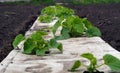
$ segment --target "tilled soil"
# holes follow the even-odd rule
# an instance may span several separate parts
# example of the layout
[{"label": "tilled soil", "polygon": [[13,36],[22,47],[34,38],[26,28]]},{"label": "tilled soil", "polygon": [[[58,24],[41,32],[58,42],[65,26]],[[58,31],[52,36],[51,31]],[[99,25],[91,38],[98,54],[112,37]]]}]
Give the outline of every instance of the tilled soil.
[{"label": "tilled soil", "polygon": [[44,6],[37,7],[39,6],[25,5],[10,5],[0,4],[0,61],[2,61],[13,48],[12,46],[12,42],[16,35],[20,33],[20,34],[24,34],[25,32],[26,31],[31,27],[33,23],[36,19],[40,13],[39,13],[43,7]]},{"label": "tilled soil", "polygon": [[[39,15],[42,8],[46,6],[42,6],[24,5],[12,5],[0,4],[0,61],[2,61],[8,54],[13,48],[12,46],[12,42],[16,35],[20,33],[24,34],[25,32],[26,31],[31,27],[33,23],[36,19],[38,15]],[[102,38],[112,46],[119,51],[120,51],[120,28],[120,4],[106,4],[108,5],[102,4],[104,5],[78,5],[80,6],[64,5],[75,10],[75,13],[81,17],[87,17],[95,26],[99,27],[102,32]]]}]

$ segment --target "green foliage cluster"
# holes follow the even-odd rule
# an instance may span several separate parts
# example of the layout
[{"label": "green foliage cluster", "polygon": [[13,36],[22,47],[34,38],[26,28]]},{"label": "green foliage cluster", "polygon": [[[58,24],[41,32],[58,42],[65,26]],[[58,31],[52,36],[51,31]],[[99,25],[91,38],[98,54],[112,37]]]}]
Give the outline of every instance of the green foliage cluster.
[{"label": "green foliage cluster", "polygon": [[83,62],[80,62],[80,60],[75,61],[75,62],[72,67],[69,71],[73,72],[77,70],[81,65],[85,66],[86,67],[88,72],[91,73],[97,72],[98,71],[97,68],[102,67],[100,66],[106,65],[110,67],[111,69],[112,70],[116,72],[120,72],[120,60],[117,58],[109,54],[104,55],[103,57],[104,63],[100,65],[97,65],[97,60],[95,56],[94,58],[94,55],[90,53],[85,53],[81,55],[82,57],[87,59],[91,62],[90,63],[88,66],[81,63]]},{"label": "green foliage cluster", "polygon": [[[93,26],[91,22],[90,22],[85,18],[79,18],[78,16],[74,15],[74,11],[71,9],[58,5],[54,6],[49,6],[45,8],[41,11],[41,15],[39,17],[39,21],[44,23],[48,23],[55,19],[59,20],[54,24],[54,26],[52,28],[53,35],[54,35],[56,39],[66,39],[70,37],[75,37],[86,36],[90,37],[97,36],[101,36],[101,32],[100,31],[97,27]],[[62,26],[61,34],[62,35],[58,36],[55,35],[58,28],[61,27]]]},{"label": "green foliage cluster", "polygon": [[16,48],[21,41],[25,40],[24,46],[23,49],[23,53],[28,54],[34,54],[38,55],[43,56],[47,53],[45,52],[48,52],[50,48],[52,48],[50,49],[57,48],[61,53],[62,51],[62,44],[57,42],[55,39],[46,40],[43,38],[45,34],[46,36],[47,34],[47,32],[39,31],[37,31],[31,35],[32,36],[26,39],[25,38],[22,34],[20,34],[17,36],[16,37],[13,43],[14,48]]},{"label": "green foliage cluster", "polygon": [[[41,22],[48,23],[52,21],[52,20],[56,18],[63,19],[68,17],[69,16],[73,15],[74,13],[75,12],[71,9],[58,5],[54,6],[49,6],[43,9],[42,8],[41,15],[40,14],[39,19]],[[47,18],[48,21],[46,21]],[[51,17],[52,17],[52,18],[51,19]]]}]

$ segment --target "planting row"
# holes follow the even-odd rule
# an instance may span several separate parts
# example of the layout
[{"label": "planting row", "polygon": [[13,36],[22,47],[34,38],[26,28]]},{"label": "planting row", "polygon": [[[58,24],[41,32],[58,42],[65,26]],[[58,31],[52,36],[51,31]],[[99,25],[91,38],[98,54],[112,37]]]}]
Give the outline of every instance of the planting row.
[{"label": "planting row", "polygon": [[[23,53],[28,54],[34,54],[38,55],[43,56],[50,53],[50,49],[57,48],[61,53],[63,52],[63,48],[62,43],[58,43],[57,40],[63,40],[68,39],[74,37],[88,37],[101,36],[101,32],[100,31],[97,27],[93,26],[91,22],[86,19],[88,18],[81,18],[74,14],[74,11],[65,7],[58,5],[54,6],[49,6],[45,8],[41,11],[41,15],[39,17],[39,21],[42,23],[49,23],[53,21],[54,20],[56,20],[56,22],[52,27],[44,28],[41,32],[41,29],[32,33],[32,35],[28,38],[27,38],[21,34],[18,35],[13,42],[14,49],[15,48],[17,48],[18,44],[22,41],[24,40],[25,42],[24,41]],[[113,56],[109,54],[106,54],[103,58],[105,63],[99,66],[97,65],[97,61],[95,57],[90,53],[84,53],[86,54],[82,54],[81,56],[90,60],[90,64],[89,66],[83,65],[87,67],[87,72],[89,73],[100,72],[96,69],[104,64],[107,65],[114,71],[118,71],[119,73],[120,64],[120,60]],[[76,70],[81,64],[81,62],[80,61],[76,61],[72,68],[68,71],[76,71]],[[49,40],[47,40],[43,37],[46,36],[51,30],[54,37]],[[59,28],[61,28],[60,35],[57,35],[56,33]]]}]

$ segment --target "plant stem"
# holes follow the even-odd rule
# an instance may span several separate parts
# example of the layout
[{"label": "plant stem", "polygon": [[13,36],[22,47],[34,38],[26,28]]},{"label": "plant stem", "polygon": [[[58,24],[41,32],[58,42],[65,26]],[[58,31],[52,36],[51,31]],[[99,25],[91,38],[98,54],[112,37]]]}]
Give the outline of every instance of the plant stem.
[{"label": "plant stem", "polygon": [[81,65],[87,68],[88,68],[88,66],[82,63],[81,64]]},{"label": "plant stem", "polygon": [[97,68],[102,67],[100,66],[106,65],[104,63],[96,67]]}]

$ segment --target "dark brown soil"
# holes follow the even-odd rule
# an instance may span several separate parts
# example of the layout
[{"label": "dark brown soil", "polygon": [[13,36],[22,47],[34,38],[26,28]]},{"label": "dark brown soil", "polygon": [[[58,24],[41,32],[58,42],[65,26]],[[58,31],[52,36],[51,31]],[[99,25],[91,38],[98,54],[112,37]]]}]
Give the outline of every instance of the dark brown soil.
[{"label": "dark brown soil", "polygon": [[12,46],[12,42],[16,35],[20,33],[23,34],[29,29],[40,13],[41,8],[43,8],[43,6],[37,7],[39,6],[25,5],[10,5],[0,4],[0,61],[4,59],[7,55],[13,48]]},{"label": "dark brown soil", "polygon": [[[40,13],[40,10],[45,6],[41,6],[25,5],[10,5],[0,4],[0,61],[2,61],[13,48],[11,44],[16,35],[20,33],[24,34],[26,30],[27,31],[30,28],[32,24]],[[74,6],[66,5],[66,6],[75,10],[76,14],[80,16],[81,17],[87,17],[93,24],[101,29],[102,33],[103,33],[102,38],[116,49],[120,51],[120,28],[120,4],[110,4],[108,5],[84,5]]]}]

